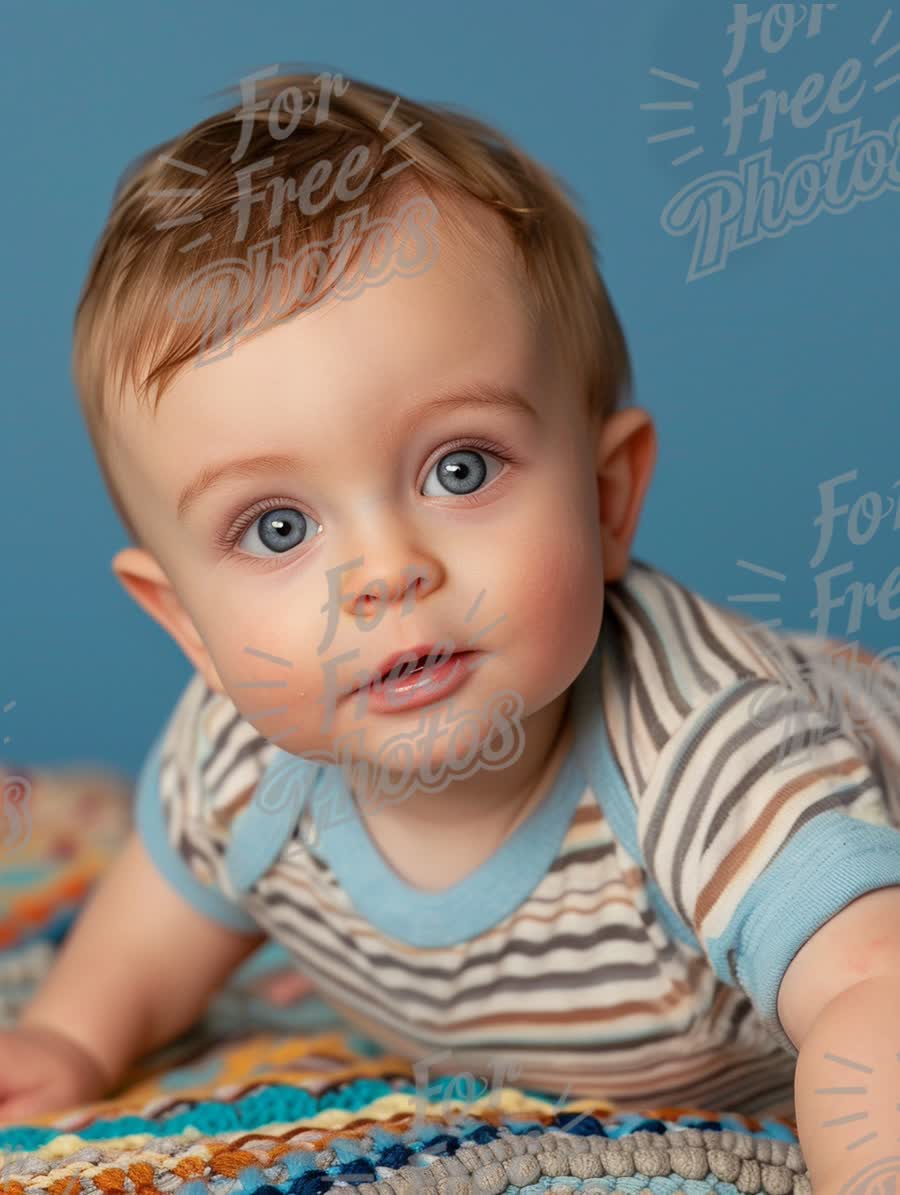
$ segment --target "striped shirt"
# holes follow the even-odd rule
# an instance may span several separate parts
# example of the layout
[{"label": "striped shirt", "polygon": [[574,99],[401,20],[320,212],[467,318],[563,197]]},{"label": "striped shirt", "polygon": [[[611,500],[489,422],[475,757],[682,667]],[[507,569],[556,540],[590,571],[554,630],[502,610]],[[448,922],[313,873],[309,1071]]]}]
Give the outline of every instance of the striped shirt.
[{"label": "striped shirt", "polygon": [[[486,863],[445,891],[425,891],[403,881],[376,849],[342,779],[342,767],[288,756],[242,719],[233,704],[194,675],[148,755],[137,784],[136,829],[161,873],[201,912],[238,930],[264,932],[280,944],[338,1014],[384,1048],[420,1063],[420,1078],[467,1072],[489,1083],[610,1100],[627,1112],[674,1106],[794,1117],[793,1082],[797,1051],[776,1016],[779,984],[795,954],[816,930],[858,896],[900,881],[900,670],[842,641],[763,627],[693,592],[662,571],[634,558],[622,580],[606,585],[603,621],[595,649],[571,688],[570,745],[547,795]],[[259,800],[287,763],[304,777],[302,800]],[[343,817],[318,818],[319,803]]]}]

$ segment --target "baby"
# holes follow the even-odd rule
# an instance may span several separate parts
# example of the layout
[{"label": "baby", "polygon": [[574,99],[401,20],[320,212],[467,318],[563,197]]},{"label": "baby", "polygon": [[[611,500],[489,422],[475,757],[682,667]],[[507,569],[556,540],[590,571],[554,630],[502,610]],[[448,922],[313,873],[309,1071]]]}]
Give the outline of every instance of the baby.
[{"label": "baby", "polygon": [[[122,586],[181,646],[196,671],[152,746],[138,781],[134,833],[64,944],[54,971],[0,1046],[7,1121],[101,1096],[115,1087],[133,1060],[187,1030],[228,975],[268,937],[281,942],[322,997],[368,1036],[440,1073],[467,1070],[531,1089],[608,1099],[628,1111],[677,1106],[793,1117],[798,1056],[817,1083],[822,1043],[878,1019],[860,995],[900,991],[900,676],[858,652],[851,668],[836,662],[838,643],[753,625],[631,554],[657,451],[652,417],[630,403],[629,350],[595,263],[591,234],[560,183],[495,130],[460,112],[416,104],[355,80],[265,71],[244,81],[242,101],[150,152],[120,184],[77,311],[73,372],[98,461],[132,543],[112,560]],[[797,1101],[805,1150],[822,1108]]]}]

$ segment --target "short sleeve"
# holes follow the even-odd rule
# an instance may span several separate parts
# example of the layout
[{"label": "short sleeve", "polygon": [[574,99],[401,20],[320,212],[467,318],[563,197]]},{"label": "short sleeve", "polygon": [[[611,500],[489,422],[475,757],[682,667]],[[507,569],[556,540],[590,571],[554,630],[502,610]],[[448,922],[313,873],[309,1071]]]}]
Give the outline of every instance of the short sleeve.
[{"label": "short sleeve", "polygon": [[244,911],[217,890],[202,883],[173,847],[168,836],[160,792],[160,771],[165,730],[153,745],[141,769],[136,783],[135,800],[135,828],[156,868],[174,889],[196,909],[209,918],[239,932],[250,933],[259,931],[258,923]]},{"label": "short sleeve", "polygon": [[[637,801],[638,844],[646,871],[674,916],[694,937],[721,981],[745,991],[767,1028],[793,1056],[798,1053],[777,1018],[777,998],[781,981],[795,955],[817,930],[861,894],[900,883],[900,829],[885,792],[880,760],[866,751],[861,740],[806,695],[766,678],[745,678],[693,712],[663,747],[650,779]],[[888,722],[888,730],[900,741],[900,725]]]}]

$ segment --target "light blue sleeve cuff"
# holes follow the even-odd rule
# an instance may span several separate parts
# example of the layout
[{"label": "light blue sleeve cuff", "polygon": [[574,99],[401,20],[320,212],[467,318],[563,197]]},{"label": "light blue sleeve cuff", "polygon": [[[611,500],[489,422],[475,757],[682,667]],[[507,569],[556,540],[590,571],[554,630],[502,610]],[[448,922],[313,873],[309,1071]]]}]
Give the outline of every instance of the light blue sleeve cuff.
[{"label": "light blue sleeve cuff", "polygon": [[134,814],[135,828],[156,868],[175,890],[195,908],[211,919],[239,932],[258,933],[261,929],[256,921],[214,889],[201,883],[178,853],[173,849],[167,835],[160,796],[159,778],[163,735],[160,735],[150,750],[137,779],[134,802]]},{"label": "light blue sleeve cuff", "polygon": [[867,822],[830,809],[809,820],[788,841],[740,903],[725,933],[708,944],[708,954],[720,979],[733,984],[728,955],[733,950],[739,982],[765,1018],[778,1026],[777,1003],[780,984],[795,955],[819,928],[860,895],[900,883],[900,829]]}]

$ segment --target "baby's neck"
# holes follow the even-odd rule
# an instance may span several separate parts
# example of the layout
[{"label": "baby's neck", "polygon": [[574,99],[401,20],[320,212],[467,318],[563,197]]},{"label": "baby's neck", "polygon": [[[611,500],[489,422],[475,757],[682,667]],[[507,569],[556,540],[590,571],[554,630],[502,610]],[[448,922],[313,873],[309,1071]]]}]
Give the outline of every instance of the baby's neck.
[{"label": "baby's neck", "polygon": [[438,892],[456,885],[488,861],[549,794],[574,737],[565,693],[532,726],[533,718],[524,723],[527,748],[507,773],[482,770],[467,781],[453,782],[439,793],[418,792],[396,805],[376,805],[371,813],[360,811],[371,840],[397,875],[406,883],[423,891]]}]

